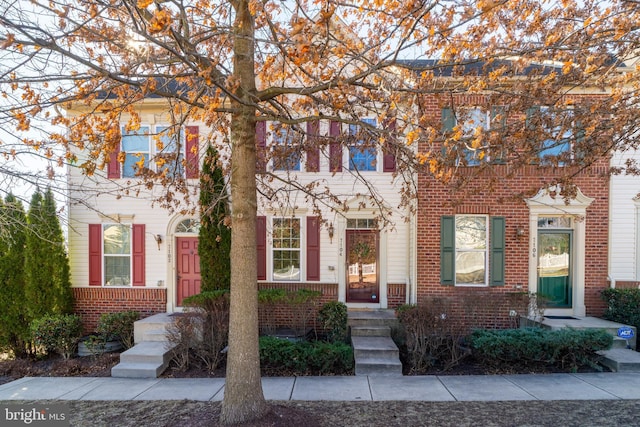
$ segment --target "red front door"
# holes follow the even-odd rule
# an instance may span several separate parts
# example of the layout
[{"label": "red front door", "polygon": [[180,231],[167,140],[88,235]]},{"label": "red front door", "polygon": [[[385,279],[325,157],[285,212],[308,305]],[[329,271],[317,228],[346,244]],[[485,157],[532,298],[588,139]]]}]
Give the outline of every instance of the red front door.
[{"label": "red front door", "polygon": [[176,302],[177,306],[182,306],[183,298],[200,293],[201,280],[200,269],[200,264],[198,252],[198,237],[179,237],[176,239],[177,253],[177,281]]},{"label": "red front door", "polygon": [[379,303],[378,249],[378,231],[366,229],[346,230],[347,270],[347,302],[375,303]]}]

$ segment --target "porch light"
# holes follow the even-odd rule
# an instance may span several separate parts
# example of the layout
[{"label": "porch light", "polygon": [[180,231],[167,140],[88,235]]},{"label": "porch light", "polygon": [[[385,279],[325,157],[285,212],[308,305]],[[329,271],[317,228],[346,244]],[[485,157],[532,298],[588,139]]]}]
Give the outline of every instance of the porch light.
[{"label": "porch light", "polygon": [[523,236],[525,235],[525,231],[524,227],[520,226],[516,227],[516,239],[518,239],[518,240]]},{"label": "porch light", "polygon": [[157,242],[158,248],[159,251],[160,249],[160,245],[163,241],[162,236],[160,234],[156,234],[154,237],[156,242]]},{"label": "porch light", "polygon": [[332,240],[334,236],[334,227],[332,223],[329,223],[328,228],[328,235],[330,239],[330,243],[332,243]]}]

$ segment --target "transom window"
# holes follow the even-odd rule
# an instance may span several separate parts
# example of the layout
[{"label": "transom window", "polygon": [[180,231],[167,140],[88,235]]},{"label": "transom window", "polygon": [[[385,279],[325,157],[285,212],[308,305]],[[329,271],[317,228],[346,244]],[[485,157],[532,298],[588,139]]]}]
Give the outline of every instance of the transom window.
[{"label": "transom window", "polygon": [[347,221],[347,229],[377,229],[378,227],[377,220],[372,218],[348,218]]},{"label": "transom window", "polygon": [[299,281],[301,276],[300,273],[301,265],[300,261],[301,257],[301,241],[300,218],[273,218],[272,239],[273,281]]},{"label": "transom window", "polygon": [[487,250],[488,246],[487,237],[487,216],[477,216],[459,215],[455,217],[455,281],[456,285],[482,285],[487,283]]},{"label": "transom window", "polygon": [[558,229],[569,229],[572,227],[571,218],[569,217],[538,217],[538,228],[544,228],[549,229],[547,228]]},{"label": "transom window", "polygon": [[[349,129],[350,144],[349,145],[349,169],[360,171],[376,171],[377,163],[377,152],[375,144],[375,140],[369,133],[365,127],[360,125],[350,124]],[[372,118],[366,118],[361,120],[362,123],[375,127],[376,125],[376,119]]]},{"label": "transom window", "polygon": [[176,227],[176,233],[187,233],[198,234],[200,229],[200,224],[198,220],[192,219],[185,219],[180,222]]},{"label": "transom window", "polygon": [[123,224],[105,224],[103,226],[104,284],[107,286],[129,286],[131,283],[131,226]]},{"label": "transom window", "polygon": [[157,126],[153,129],[149,126],[141,126],[136,130],[128,130],[123,126],[122,131],[122,150],[125,154],[125,158],[121,177],[127,178],[134,177],[147,168],[151,168],[151,162],[153,162],[158,173],[165,173],[169,176],[182,176],[184,172],[183,159],[184,159],[182,138],[184,138],[183,133],[180,128],[164,126]]}]

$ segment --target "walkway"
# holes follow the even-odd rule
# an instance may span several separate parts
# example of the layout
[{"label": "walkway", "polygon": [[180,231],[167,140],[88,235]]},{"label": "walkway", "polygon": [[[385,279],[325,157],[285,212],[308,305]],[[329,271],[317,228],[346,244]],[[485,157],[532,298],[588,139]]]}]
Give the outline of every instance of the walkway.
[{"label": "walkway", "polygon": [[[262,379],[264,395],[267,400],[311,401],[316,400],[339,401],[500,401],[527,400],[603,400],[640,399],[640,373],[584,373],[580,374],[551,374],[452,376],[406,376],[284,377],[266,377]],[[170,378],[148,379],[135,379],[104,377],[26,377],[0,386],[0,401],[25,400],[170,400],[219,401],[223,399],[225,378],[204,378],[184,379]]]}]

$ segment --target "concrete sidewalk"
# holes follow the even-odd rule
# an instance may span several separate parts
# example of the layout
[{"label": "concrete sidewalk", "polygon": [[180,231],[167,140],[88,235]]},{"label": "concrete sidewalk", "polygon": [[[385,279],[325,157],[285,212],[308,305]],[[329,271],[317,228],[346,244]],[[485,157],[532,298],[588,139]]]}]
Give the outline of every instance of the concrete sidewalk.
[{"label": "concrete sidewalk", "polygon": [[[380,376],[310,377],[266,377],[262,379],[264,395],[267,400],[279,400],[310,401],[316,400],[339,401],[382,401],[386,400],[423,401],[502,401],[525,400],[601,400],[640,399],[640,373],[585,373],[580,374],[481,375],[473,376],[413,376],[391,377]],[[0,401],[25,400],[173,400],[218,401],[223,399],[225,378],[205,378],[183,379],[171,378],[149,379],[130,379],[106,377],[26,377],[0,386]]]}]

